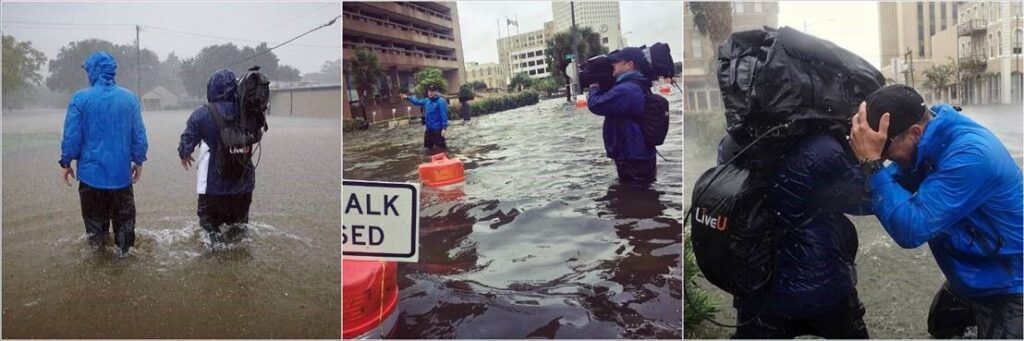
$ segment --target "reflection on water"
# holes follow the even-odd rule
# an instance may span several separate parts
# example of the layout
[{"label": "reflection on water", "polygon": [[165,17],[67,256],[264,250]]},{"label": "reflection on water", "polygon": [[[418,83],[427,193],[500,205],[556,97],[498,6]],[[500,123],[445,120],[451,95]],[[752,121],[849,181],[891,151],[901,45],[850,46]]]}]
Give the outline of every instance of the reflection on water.
[{"label": "reflection on water", "polygon": [[[547,100],[536,105],[477,118],[466,124],[453,122],[447,137],[451,154],[465,161],[466,182],[439,188],[424,187],[422,194],[420,263],[400,265],[400,321],[395,336],[402,338],[494,338],[550,337],[597,338],[632,337],[681,337],[681,122],[680,99],[671,99],[673,124],[667,141],[658,151],[673,162],[659,160],[658,182],[649,189],[636,189],[618,185],[613,164],[605,157],[601,135],[602,118],[585,111],[576,111],[562,100]],[[429,160],[420,153],[422,126],[344,134],[344,179],[418,182],[416,165]]]}]

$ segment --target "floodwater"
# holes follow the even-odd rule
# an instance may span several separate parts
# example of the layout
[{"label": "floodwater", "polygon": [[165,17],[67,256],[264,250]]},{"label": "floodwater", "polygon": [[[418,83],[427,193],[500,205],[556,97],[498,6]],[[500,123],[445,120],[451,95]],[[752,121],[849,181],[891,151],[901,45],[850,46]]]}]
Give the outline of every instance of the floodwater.
[{"label": "floodwater", "polygon": [[[603,118],[569,105],[562,99],[545,100],[536,105],[474,118],[468,124],[451,120],[447,140],[451,153],[465,162],[466,182],[439,189],[423,187],[421,202],[420,262],[399,264],[400,314],[395,338],[603,338],[636,337],[681,338],[681,181],[681,101],[677,93],[670,97],[672,121],[668,140],[658,149],[670,162],[659,159],[657,183],[648,191],[619,187],[613,164],[604,154],[601,130]],[[418,182],[417,165],[430,159],[422,151],[423,126],[417,125],[344,134],[344,179]]]},{"label": "floodwater", "polygon": [[[931,338],[927,331],[927,316],[933,298],[945,279],[926,245],[912,250],[903,249],[892,240],[873,216],[850,216],[858,232],[859,245],[856,263],[858,276],[857,291],[866,308],[865,322],[872,338]],[[1020,166],[1024,137],[1024,112],[1020,106],[981,106],[964,108],[963,113],[992,130],[1008,149]],[[716,140],[691,141],[689,133],[698,131],[697,127],[687,127],[686,158],[686,197],[689,202],[691,186],[706,169],[713,166]],[[715,297],[720,311],[714,319],[733,326],[736,321],[736,312],[732,305],[732,296],[702,279],[697,282]],[[705,322],[706,336],[724,338],[731,336],[733,329],[721,328]],[[724,125],[720,134],[724,134]]]},{"label": "floodwater", "polygon": [[113,244],[102,254],[91,253],[85,241],[77,188],[64,185],[57,164],[64,111],[42,110],[3,115],[3,338],[340,338],[340,269],[339,162],[340,120],[270,116],[270,131],[265,134],[250,214],[250,230],[227,248],[212,251],[196,220],[196,170],[183,171],[177,156],[177,142],[190,111],[144,112],[150,146],[141,181],[134,186],[137,211],[136,245],[125,258],[115,257]]}]

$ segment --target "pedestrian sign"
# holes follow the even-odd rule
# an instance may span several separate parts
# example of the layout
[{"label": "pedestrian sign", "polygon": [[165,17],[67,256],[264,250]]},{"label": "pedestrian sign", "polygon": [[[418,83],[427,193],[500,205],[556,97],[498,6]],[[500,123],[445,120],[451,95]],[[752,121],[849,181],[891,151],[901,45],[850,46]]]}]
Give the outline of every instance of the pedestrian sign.
[{"label": "pedestrian sign", "polygon": [[343,180],[342,197],[343,218],[342,223],[342,254],[345,259],[358,259],[385,260],[403,262],[418,262],[419,198],[419,184],[405,183]]}]

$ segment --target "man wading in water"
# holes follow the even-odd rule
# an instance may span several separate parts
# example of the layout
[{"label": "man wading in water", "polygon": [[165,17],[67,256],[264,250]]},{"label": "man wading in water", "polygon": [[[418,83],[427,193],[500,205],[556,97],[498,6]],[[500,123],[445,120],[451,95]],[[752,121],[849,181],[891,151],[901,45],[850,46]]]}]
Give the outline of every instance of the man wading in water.
[{"label": "man wading in water", "polygon": [[447,151],[447,147],[445,139],[448,122],[448,105],[446,99],[438,95],[438,87],[432,84],[428,89],[428,98],[422,99],[401,94],[401,98],[406,100],[413,104],[424,108],[424,120],[426,127],[424,134],[424,141],[423,145],[425,150],[428,154],[432,154],[433,148],[437,148],[443,151]]},{"label": "man wading in water", "polygon": [[75,170],[71,163],[77,159],[79,190],[82,213],[90,245],[100,251],[107,238],[109,228],[113,220],[114,241],[123,257],[134,244],[136,211],[132,184],[138,181],[142,174],[142,165],[146,158],[148,143],[139,103],[135,94],[117,84],[114,80],[117,64],[113,57],[107,52],[96,52],[87,58],[82,66],[88,76],[90,87],[80,90],[73,95],[68,107],[65,119],[59,164],[62,169],[64,182],[71,187],[70,178],[76,178]]}]

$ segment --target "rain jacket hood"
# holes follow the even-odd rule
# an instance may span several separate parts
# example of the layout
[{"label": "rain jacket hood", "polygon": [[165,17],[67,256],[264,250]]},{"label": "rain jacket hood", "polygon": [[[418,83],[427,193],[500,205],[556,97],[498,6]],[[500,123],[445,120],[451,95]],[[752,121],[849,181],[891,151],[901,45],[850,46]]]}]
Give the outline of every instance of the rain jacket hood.
[{"label": "rain jacket hood", "polygon": [[990,131],[948,105],[936,105],[931,110],[937,114],[927,125],[917,147],[916,163],[909,169],[900,169],[894,163],[871,177],[873,210],[888,233],[903,248],[915,248],[927,242],[936,261],[956,294],[972,297],[1006,294],[1019,294],[1024,292],[1022,273],[1024,203],[1021,171],[1001,141]]},{"label": "rain jacket hood", "polygon": [[59,162],[62,167],[70,167],[73,160],[77,160],[77,173],[80,181],[92,187],[102,189],[121,189],[131,185],[131,163],[141,165],[147,159],[148,141],[137,96],[130,91],[117,85],[114,80],[116,65],[114,58],[108,52],[95,52],[82,63],[91,86],[77,91],[70,100],[65,117],[61,149],[61,158]]},{"label": "rain jacket hood", "polygon": [[115,77],[117,64],[115,59],[108,52],[96,52],[89,56],[84,62],[82,66],[86,71],[90,86],[98,85],[109,85],[116,84]]},{"label": "rain jacket hood", "polygon": [[213,74],[207,84],[207,99],[209,103],[228,101],[234,102],[236,99],[237,89],[238,87],[235,75],[231,70],[225,69],[220,69]]},{"label": "rain jacket hood", "polygon": [[645,96],[651,85],[651,81],[642,76],[639,72],[629,72],[617,77],[616,83],[609,89],[590,89],[588,96],[588,109],[594,114],[605,117],[603,128],[603,138],[607,157],[617,160],[654,160],[656,155],[655,147],[647,144],[644,138],[641,127],[639,122],[644,114],[646,100]]}]

